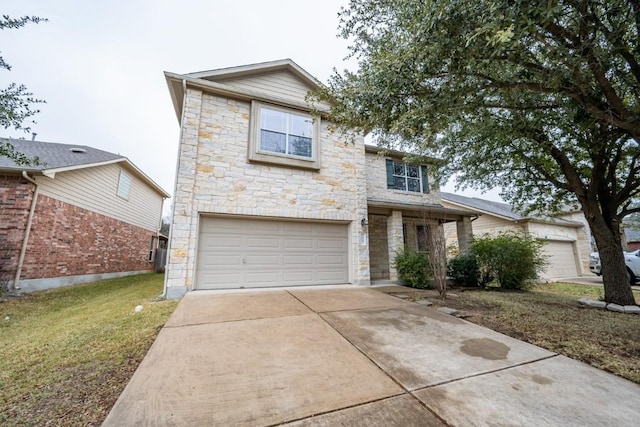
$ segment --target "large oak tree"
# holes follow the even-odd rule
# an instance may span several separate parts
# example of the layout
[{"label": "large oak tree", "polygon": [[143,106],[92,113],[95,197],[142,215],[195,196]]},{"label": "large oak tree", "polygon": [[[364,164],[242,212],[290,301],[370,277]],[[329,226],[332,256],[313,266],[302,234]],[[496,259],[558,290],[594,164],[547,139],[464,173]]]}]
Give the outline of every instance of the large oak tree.
[{"label": "large oak tree", "polygon": [[483,189],[499,186],[504,189],[503,197],[517,204],[533,203],[532,207],[549,211],[569,202],[581,206],[601,254],[606,301],[626,305],[635,304],[624,262],[620,234],[621,219],[640,209],[636,202],[640,187],[640,2],[636,0],[420,0],[352,0],[340,13],[341,35],[351,41],[352,54],[358,61],[357,72],[334,72],[326,87],[311,98],[332,103],[331,117],[339,127],[370,131],[381,141],[443,160],[442,179],[457,174],[461,183]]}]

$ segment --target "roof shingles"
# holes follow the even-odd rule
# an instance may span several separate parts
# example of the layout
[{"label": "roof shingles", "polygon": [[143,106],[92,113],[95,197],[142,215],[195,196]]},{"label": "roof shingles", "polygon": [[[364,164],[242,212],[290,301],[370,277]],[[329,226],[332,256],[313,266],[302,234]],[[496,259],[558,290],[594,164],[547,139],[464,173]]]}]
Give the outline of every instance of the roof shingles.
[{"label": "roof shingles", "polygon": [[111,153],[87,146],[65,144],[1,138],[0,142],[12,144],[18,152],[25,154],[28,158],[38,157],[40,164],[36,165],[18,165],[12,160],[6,157],[0,156],[0,170],[33,171],[40,171],[71,167],[77,167],[83,165],[96,164],[119,160],[125,160],[126,158],[120,155]]}]

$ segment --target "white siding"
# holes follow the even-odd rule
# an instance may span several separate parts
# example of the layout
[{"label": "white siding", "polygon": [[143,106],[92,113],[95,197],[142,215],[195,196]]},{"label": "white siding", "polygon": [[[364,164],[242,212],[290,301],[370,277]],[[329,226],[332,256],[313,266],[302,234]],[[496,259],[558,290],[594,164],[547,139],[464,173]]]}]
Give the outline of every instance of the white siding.
[{"label": "white siding", "polygon": [[150,230],[156,231],[160,225],[163,198],[141,180],[130,170],[124,169],[132,180],[129,199],[126,200],[116,195],[120,173],[124,165],[117,163],[108,165],[57,173],[54,179],[37,175],[36,180],[40,189],[40,194],[131,224]]}]

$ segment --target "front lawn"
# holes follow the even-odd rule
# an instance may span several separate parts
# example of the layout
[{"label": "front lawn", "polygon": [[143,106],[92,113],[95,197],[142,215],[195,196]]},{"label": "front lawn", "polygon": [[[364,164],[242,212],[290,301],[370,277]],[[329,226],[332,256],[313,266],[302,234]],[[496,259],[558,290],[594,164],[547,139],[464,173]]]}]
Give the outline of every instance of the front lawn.
[{"label": "front lawn", "polygon": [[[106,416],[176,305],[178,301],[158,301],[162,289],[163,275],[146,274],[35,293],[0,302],[0,426],[40,425],[57,426],[99,425]],[[137,305],[144,306],[141,312],[134,312]]]},{"label": "front lawn", "polygon": [[[529,291],[503,291],[498,289],[476,290],[449,290],[460,297],[450,297],[443,301],[434,296],[433,292],[425,295],[436,306],[446,306],[460,310],[463,317],[472,322],[586,363],[640,384],[640,315],[615,313],[604,310],[583,307],[577,301],[581,296],[597,300],[602,294],[602,287],[562,283],[540,284]],[[635,291],[636,301],[640,301],[640,292]]]}]

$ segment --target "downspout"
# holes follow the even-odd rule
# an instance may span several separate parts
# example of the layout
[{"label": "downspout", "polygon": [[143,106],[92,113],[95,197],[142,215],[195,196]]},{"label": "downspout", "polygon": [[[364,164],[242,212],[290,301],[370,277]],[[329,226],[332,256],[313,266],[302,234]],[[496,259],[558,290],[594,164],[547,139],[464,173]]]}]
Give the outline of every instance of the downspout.
[{"label": "downspout", "polygon": [[34,185],[33,194],[25,232],[19,257],[17,270],[15,276],[12,287],[13,290],[19,290],[20,288],[19,283],[22,269],[27,248],[29,235],[33,220],[36,204],[39,188],[37,182],[33,178],[29,177],[26,171],[22,171],[22,177],[26,180]]}]

